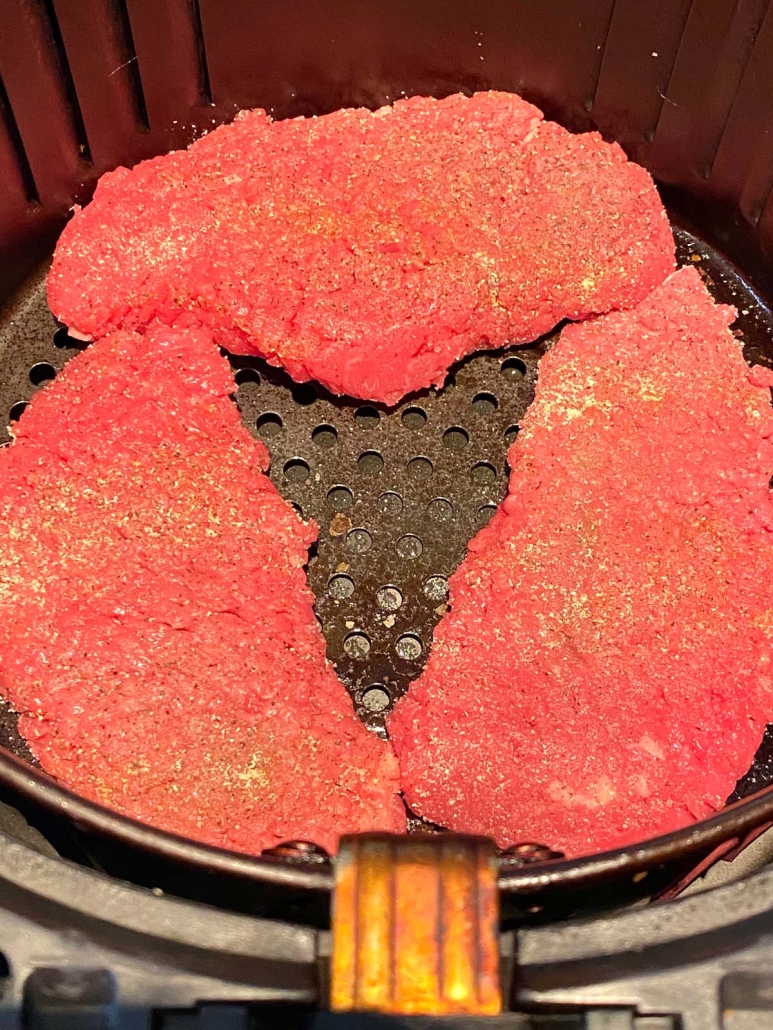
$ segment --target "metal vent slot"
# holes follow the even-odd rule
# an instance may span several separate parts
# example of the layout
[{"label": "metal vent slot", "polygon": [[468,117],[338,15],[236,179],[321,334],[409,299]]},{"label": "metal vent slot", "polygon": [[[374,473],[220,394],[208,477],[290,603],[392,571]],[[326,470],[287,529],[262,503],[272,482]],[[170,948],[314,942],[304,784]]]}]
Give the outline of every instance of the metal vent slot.
[{"label": "metal vent slot", "polygon": [[734,6],[715,4],[710,0],[694,0],[685,28],[671,75],[656,133],[652,159],[655,169],[663,168],[668,181],[672,181],[677,167],[680,182],[694,182],[697,188],[703,190],[701,183],[709,178],[714,157],[765,13],[765,0],[759,0]]},{"label": "metal vent slot", "polygon": [[202,99],[202,103],[211,104],[213,100],[203,27],[199,0],[190,0],[191,11],[197,48]]},{"label": "metal vent slot", "polygon": [[34,177],[3,81],[0,78],[0,121],[5,129],[13,150],[20,177],[23,183],[27,199],[30,204],[39,204],[40,200]]},{"label": "metal vent slot", "polygon": [[142,131],[148,132],[150,128],[148,113],[138,62],[137,53],[134,42],[129,12],[125,0],[113,0],[116,18],[126,56],[124,64],[131,86],[131,92],[138,124]]},{"label": "metal vent slot", "polygon": [[[659,118],[668,93],[668,85],[690,9],[690,0],[683,0],[678,4],[665,0],[651,0],[646,5],[637,0],[617,0],[609,28],[593,106],[594,119],[602,131],[620,142],[633,159],[646,163]],[[639,42],[634,49],[631,44],[632,39]]]},{"label": "metal vent slot", "polygon": [[[726,66],[722,69],[724,77],[723,88],[719,91],[723,99],[724,109],[724,116],[714,138],[709,145],[706,156],[707,167],[712,170],[722,140],[727,129],[730,118],[769,5],[768,0],[758,0],[752,16],[743,21],[740,17],[735,19],[732,27],[733,37],[725,46]],[[741,10],[742,4],[737,9]]]},{"label": "metal vent slot", "polygon": [[52,50],[59,72],[60,89],[64,95],[71,120],[73,132],[76,139],[80,158],[87,163],[92,163],[91,151],[85,126],[73,79],[72,73],[52,0],[38,0],[45,14],[52,45]]}]

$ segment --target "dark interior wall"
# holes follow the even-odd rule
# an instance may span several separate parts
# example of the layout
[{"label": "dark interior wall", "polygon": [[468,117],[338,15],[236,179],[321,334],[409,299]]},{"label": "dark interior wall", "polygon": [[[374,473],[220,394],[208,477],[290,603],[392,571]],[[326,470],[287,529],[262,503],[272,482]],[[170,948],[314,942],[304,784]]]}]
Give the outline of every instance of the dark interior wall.
[{"label": "dark interior wall", "polygon": [[518,91],[574,129],[600,128],[677,191],[672,195],[760,277],[773,237],[773,14],[766,0],[555,0],[295,0],[0,0],[0,297],[14,286],[51,243],[73,201],[85,201],[102,171],[180,146],[247,106],[265,106],[278,116],[318,113],[354,103],[377,106],[406,94],[497,88]]}]

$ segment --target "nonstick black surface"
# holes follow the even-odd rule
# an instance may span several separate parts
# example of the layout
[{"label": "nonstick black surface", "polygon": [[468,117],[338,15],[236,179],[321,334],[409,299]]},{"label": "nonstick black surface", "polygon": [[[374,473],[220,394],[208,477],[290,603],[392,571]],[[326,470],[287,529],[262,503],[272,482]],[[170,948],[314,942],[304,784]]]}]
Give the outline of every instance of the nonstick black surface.
[{"label": "nonstick black surface", "polygon": [[[532,344],[469,358],[452,370],[443,389],[414,395],[393,410],[339,398],[312,384],[295,385],[286,375],[257,358],[229,356],[235,375],[235,395],[245,426],[266,443],[271,455],[271,477],[282,494],[320,527],[319,541],[309,563],[309,577],[331,657],[361,719],[376,732],[384,734],[384,715],[422,669],[435,624],[446,609],[447,579],[463,558],[468,540],[491,516],[507,487],[506,451],[533,396],[539,360],[552,341],[551,335]],[[17,417],[36,389],[43,387],[83,347],[56,324],[45,303],[44,268],[16,297],[0,326],[0,422]],[[697,264],[717,300],[734,304],[740,314],[733,330],[743,339],[745,359],[773,367],[773,317],[768,307],[732,265],[685,228],[674,229],[680,262]],[[773,783],[773,727],[769,727],[752,767],[728,800],[735,800]],[[0,703],[0,746],[33,762],[10,709]],[[0,443],[10,440],[3,428]]]}]

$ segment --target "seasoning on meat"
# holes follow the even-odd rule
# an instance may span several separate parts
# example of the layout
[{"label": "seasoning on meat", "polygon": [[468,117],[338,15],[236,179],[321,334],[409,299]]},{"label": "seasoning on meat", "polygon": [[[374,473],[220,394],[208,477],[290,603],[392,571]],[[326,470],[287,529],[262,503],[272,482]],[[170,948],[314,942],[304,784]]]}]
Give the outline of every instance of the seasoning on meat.
[{"label": "seasoning on meat", "polygon": [[74,359],[51,385],[38,394],[14,430],[16,441],[0,455],[0,691],[21,712],[20,729],[44,768],[79,793],[155,826],[216,845],[253,853],[287,838],[306,838],[334,850],[340,832],[404,827],[404,812],[397,796],[397,765],[389,746],[358,723],[348,697],[329,666],[303,568],[317,527],[302,523],[264,474],[267,451],[241,427],[228,366],[204,331],[151,328],[146,336],[119,332]]},{"label": "seasoning on meat", "polygon": [[263,110],[244,112],[188,149],[103,176],[91,205],[77,213],[60,238],[48,284],[50,307],[77,334],[94,338],[119,328],[142,329],[151,319],[210,328],[219,343],[238,353],[258,354],[284,367],[295,380],[316,379],[337,393],[391,403],[412,391],[442,382],[449,365],[475,349],[534,339],[562,320],[634,305],[674,270],[673,243],[665,214],[649,174],[595,134],[571,135],[514,94],[485,92],[443,99],[411,98],[376,111],[344,110],[321,117],[272,122]]},{"label": "seasoning on meat", "polygon": [[735,312],[712,302],[695,269],[682,269],[631,312],[617,313],[565,329],[559,343],[544,357],[535,401],[510,452],[511,492],[492,521],[470,544],[469,555],[451,580],[451,612],[439,624],[426,670],[399,705],[388,727],[401,763],[403,789],[411,808],[452,829],[490,834],[502,844],[534,839],[573,855],[615,847],[678,828],[718,810],[750,763],[773,711],[773,521],[769,485],[773,464],[772,373],[745,365],[741,346],[727,329]]}]

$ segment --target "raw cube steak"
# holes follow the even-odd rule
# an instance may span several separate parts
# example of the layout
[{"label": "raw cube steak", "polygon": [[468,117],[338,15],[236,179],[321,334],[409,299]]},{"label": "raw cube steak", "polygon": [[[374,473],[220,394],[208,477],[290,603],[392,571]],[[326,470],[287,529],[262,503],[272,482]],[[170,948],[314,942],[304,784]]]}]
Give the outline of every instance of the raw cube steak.
[{"label": "raw cube steak", "polygon": [[574,135],[543,118],[539,110],[511,93],[483,92],[470,97],[412,98],[378,110],[342,110],[327,116],[274,122],[261,110],[247,112],[181,151],[103,176],[91,205],[77,213],[60,238],[49,280],[49,302],[55,315],[84,337],[98,337],[119,328],[141,329],[152,320],[211,328],[218,342],[236,352],[262,355],[300,381],[315,378],[335,392],[392,404],[408,393],[443,381],[449,365],[477,348],[535,339],[560,321],[635,304],[673,270],[673,244],[665,214],[650,176],[597,134]]},{"label": "raw cube steak", "polygon": [[357,722],[349,699],[328,663],[303,569],[316,527],[303,524],[264,474],[268,454],[243,428],[230,395],[234,379],[207,333],[160,327],[142,337],[126,331],[101,341],[73,360],[53,383],[37,394],[14,430],[17,440],[0,454],[0,690],[21,714],[19,728],[44,768],[78,792],[138,819],[208,843],[253,853],[287,838],[307,838],[334,850],[339,833],[377,828],[397,830],[404,825],[391,749]]},{"label": "raw cube steak", "polygon": [[619,846],[678,828],[719,808],[750,764],[773,712],[773,526],[769,482],[773,468],[771,373],[745,366],[740,343],[727,331],[733,309],[714,305],[695,269],[683,269],[632,310],[568,327],[541,364],[537,395],[511,452],[511,492],[491,522],[470,544],[469,555],[451,580],[451,610],[438,625],[427,667],[389,720],[408,803],[419,813],[450,828],[492,835],[502,844],[534,839],[573,855]]}]

